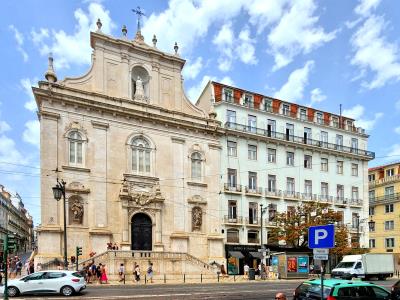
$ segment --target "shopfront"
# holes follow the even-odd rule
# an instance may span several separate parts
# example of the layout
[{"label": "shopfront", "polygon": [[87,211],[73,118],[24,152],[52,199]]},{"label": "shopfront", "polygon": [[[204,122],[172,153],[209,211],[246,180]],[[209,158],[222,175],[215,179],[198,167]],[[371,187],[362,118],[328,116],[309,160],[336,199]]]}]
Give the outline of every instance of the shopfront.
[{"label": "shopfront", "polygon": [[227,263],[228,275],[242,275],[244,272],[243,268],[246,263],[250,268],[257,270],[260,263],[262,258],[262,253],[258,251],[260,248],[260,246],[246,245],[226,245],[225,248]]},{"label": "shopfront", "polygon": [[273,255],[271,260],[273,272],[278,272],[277,276],[284,279],[295,278],[308,278],[310,267],[309,257],[309,253],[282,253],[277,255]]}]

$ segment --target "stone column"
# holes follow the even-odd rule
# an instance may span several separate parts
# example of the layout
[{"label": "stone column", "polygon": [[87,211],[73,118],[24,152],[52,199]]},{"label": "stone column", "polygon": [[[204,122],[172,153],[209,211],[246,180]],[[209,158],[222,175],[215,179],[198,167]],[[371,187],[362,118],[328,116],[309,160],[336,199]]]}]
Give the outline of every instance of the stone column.
[{"label": "stone column", "polygon": [[122,242],[127,243],[129,240],[129,221],[128,210],[127,208],[123,208],[123,214],[122,212],[123,218],[123,225],[122,238]]}]

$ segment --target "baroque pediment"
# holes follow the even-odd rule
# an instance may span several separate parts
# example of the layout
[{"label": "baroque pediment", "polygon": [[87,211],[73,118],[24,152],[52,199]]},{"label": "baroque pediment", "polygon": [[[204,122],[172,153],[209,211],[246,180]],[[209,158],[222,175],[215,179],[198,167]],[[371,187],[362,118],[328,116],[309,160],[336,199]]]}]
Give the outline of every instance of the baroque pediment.
[{"label": "baroque pediment", "polygon": [[138,178],[133,178],[135,179],[125,177],[120,195],[121,198],[128,200],[132,204],[140,206],[147,206],[152,203],[163,202],[165,199],[162,194],[158,180],[152,178],[146,177],[141,180]]}]

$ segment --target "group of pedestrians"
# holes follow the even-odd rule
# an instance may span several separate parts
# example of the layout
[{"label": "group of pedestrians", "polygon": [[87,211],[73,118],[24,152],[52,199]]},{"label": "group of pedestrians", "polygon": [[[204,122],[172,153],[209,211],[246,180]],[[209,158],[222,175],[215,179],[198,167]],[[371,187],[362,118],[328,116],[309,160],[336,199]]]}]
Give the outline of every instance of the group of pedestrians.
[{"label": "group of pedestrians", "polygon": [[101,263],[100,262],[97,266],[93,261],[88,265],[84,264],[83,267],[83,273],[87,284],[88,283],[89,284],[93,282],[97,282],[100,284],[108,284],[108,279],[106,265]]},{"label": "group of pedestrians", "polygon": [[[139,264],[135,263],[134,261],[133,270],[133,280],[135,283],[139,283],[141,279],[141,270]],[[146,280],[147,280],[151,283],[153,283],[153,273],[154,275],[153,267],[153,263],[149,262],[149,264],[146,273]],[[121,263],[119,267],[118,273],[119,275],[119,282],[125,281],[126,271],[125,272],[125,267],[123,263]]]}]

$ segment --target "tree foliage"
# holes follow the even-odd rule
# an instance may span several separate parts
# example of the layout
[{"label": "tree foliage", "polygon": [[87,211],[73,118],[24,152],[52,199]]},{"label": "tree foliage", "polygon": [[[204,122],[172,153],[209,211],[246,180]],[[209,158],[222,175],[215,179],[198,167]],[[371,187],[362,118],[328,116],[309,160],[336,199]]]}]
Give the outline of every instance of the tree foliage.
[{"label": "tree foliage", "polygon": [[[340,224],[342,221],[342,214],[331,209],[330,208],[330,204],[315,202],[302,202],[301,204],[286,211],[288,212],[276,213],[273,222],[277,225],[269,231],[268,238],[268,242],[277,244],[281,241],[285,241],[286,246],[295,248],[308,246],[308,227],[313,226],[331,224]],[[336,240],[337,251],[341,252],[345,252],[345,249],[350,249],[348,241],[348,232],[345,226],[336,226],[335,240]]]}]

